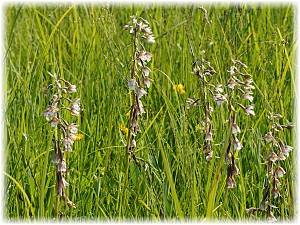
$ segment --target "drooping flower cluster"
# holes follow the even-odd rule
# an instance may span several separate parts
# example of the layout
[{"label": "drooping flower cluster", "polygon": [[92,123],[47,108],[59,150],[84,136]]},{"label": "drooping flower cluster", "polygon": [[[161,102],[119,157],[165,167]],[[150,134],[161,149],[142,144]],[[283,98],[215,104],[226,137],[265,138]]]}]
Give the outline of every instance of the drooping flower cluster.
[{"label": "drooping flower cluster", "polygon": [[[255,114],[254,109],[254,105],[249,105],[245,106],[238,102],[234,102],[238,99],[243,99],[247,102],[248,101],[252,103],[254,97],[252,96],[253,92],[251,90],[256,88],[250,84],[253,82],[250,74],[241,72],[241,69],[245,71],[248,67],[245,64],[238,60],[233,60],[233,64],[230,68],[229,73],[230,73],[230,77],[227,82],[227,86],[230,91],[228,103],[229,103],[229,107],[228,107],[231,112],[230,123],[230,128],[232,135],[232,139],[228,141],[233,143],[233,149],[236,151],[242,150],[243,146],[240,142],[237,136],[241,131],[236,122],[237,117],[237,113],[234,108],[235,104],[242,108],[245,114],[254,116]],[[228,164],[228,173],[226,182],[228,188],[232,188],[236,185],[235,181],[234,176],[239,174],[239,170],[235,163],[234,153],[228,148],[225,157]]]},{"label": "drooping flower cluster", "polygon": [[281,183],[280,183],[279,179],[283,177],[286,173],[281,163],[282,161],[286,160],[290,153],[293,149],[293,147],[288,145],[279,137],[279,133],[284,131],[284,129],[289,130],[293,129],[296,126],[292,124],[283,125],[279,123],[282,117],[280,114],[271,114],[267,117],[271,122],[272,126],[271,130],[264,135],[263,140],[265,141],[266,145],[269,150],[269,154],[266,159],[267,163],[267,174],[268,181],[264,189],[264,194],[262,199],[260,203],[260,207],[258,208],[251,207],[250,209],[246,209],[248,213],[252,213],[258,211],[266,211],[268,214],[268,220],[271,221],[277,221],[277,220],[272,211],[273,206],[271,202],[271,195],[275,199],[280,196],[280,191],[279,193]]},{"label": "drooping flower cluster", "polygon": [[[212,75],[216,73],[216,72],[209,62],[202,59],[203,60],[198,60],[194,62],[192,66],[193,68],[193,74],[197,76],[199,79],[200,87],[199,89],[201,93],[200,94],[202,97],[201,102],[204,109],[204,118],[202,122],[202,126],[204,126],[200,129],[203,131],[204,135],[204,139],[203,150],[206,155],[206,159],[207,161],[211,161],[213,154],[212,145],[211,143],[213,139],[212,129],[212,125],[211,116],[213,111],[213,107],[210,104],[207,96],[207,92],[210,91],[209,86],[209,82],[211,79]],[[187,102],[188,106],[187,107],[188,109],[196,105],[197,103],[200,99],[196,99],[196,100],[189,98],[188,97]]]},{"label": "drooping flower cluster", "polygon": [[151,33],[151,29],[149,26],[149,22],[141,17],[131,16],[131,19],[133,19],[124,26],[124,30],[125,30],[129,29],[129,33],[135,36],[138,35],[142,35],[138,37],[144,39],[147,43],[151,43],[149,44],[155,43],[155,39],[152,32]]},{"label": "drooping flower cluster", "polygon": [[227,175],[226,183],[228,188],[233,188],[236,184],[234,177],[239,174],[239,170],[237,166],[235,161],[234,152],[241,150],[243,147],[242,143],[238,140],[238,135],[241,131],[237,123],[237,113],[238,113],[235,109],[235,104],[242,108],[245,114],[255,116],[254,105],[249,105],[245,106],[236,100],[243,99],[243,101],[253,101],[253,93],[251,90],[256,88],[251,84],[252,82],[251,75],[245,72],[241,72],[241,70],[246,70],[247,66],[239,60],[233,60],[233,65],[231,66],[229,71],[230,75],[226,85],[228,89],[228,94],[223,94],[223,91],[221,83],[213,87],[216,89],[212,92],[213,98],[217,105],[221,105],[225,102],[228,106],[229,114],[229,127],[231,135],[229,139],[225,157],[226,163],[228,164]]},{"label": "drooping flower cluster", "polygon": [[252,206],[252,211],[246,210],[250,213],[257,211],[267,211],[268,215],[268,219],[272,221],[277,221],[272,211],[272,207],[270,195],[275,199],[280,196],[281,196],[279,191],[281,183],[280,183],[279,179],[283,177],[286,173],[285,169],[282,166],[282,161],[286,160],[290,153],[293,149],[293,147],[288,145],[277,135],[285,129],[290,130],[296,125],[289,124],[287,125],[280,125],[279,121],[283,117],[279,114],[270,114],[267,118],[271,121],[272,125],[271,131],[270,131],[264,135],[263,140],[265,141],[266,145],[269,150],[269,154],[266,160],[267,162],[267,172],[268,182],[264,189],[266,193],[263,198],[260,204],[260,208],[253,208]]},{"label": "drooping flower cluster", "polygon": [[74,123],[70,123],[65,120],[62,116],[64,111],[69,111],[70,114],[74,116],[79,116],[81,110],[80,101],[79,97],[72,100],[68,97],[73,93],[77,92],[76,85],[73,85],[69,82],[62,78],[58,79],[56,75],[48,74],[55,79],[54,84],[50,84],[45,91],[46,94],[50,92],[54,93],[51,98],[47,109],[43,113],[43,114],[50,125],[55,129],[57,129],[53,143],[54,149],[54,153],[52,157],[52,161],[56,166],[56,175],[57,181],[56,190],[56,194],[61,196],[68,206],[72,208],[76,208],[75,204],[67,197],[64,190],[69,184],[65,179],[67,171],[67,166],[64,157],[64,152],[71,152],[73,147],[74,141],[82,139],[82,135],[78,133],[78,125]]},{"label": "drooping flower cluster", "polygon": [[155,40],[152,32],[149,26],[149,22],[141,17],[131,16],[131,21],[124,26],[124,30],[129,30],[129,32],[132,36],[134,57],[132,66],[131,71],[131,76],[127,83],[129,89],[132,93],[132,101],[130,113],[130,119],[129,124],[130,132],[128,132],[128,139],[132,133],[133,134],[129,145],[127,149],[127,154],[130,154],[136,146],[135,136],[140,130],[138,122],[138,117],[145,113],[142,101],[142,97],[147,94],[146,88],[147,90],[153,81],[153,80],[148,77],[151,71],[147,65],[151,60],[152,56],[151,53],[147,52],[142,42],[144,41],[150,44],[155,43]]}]

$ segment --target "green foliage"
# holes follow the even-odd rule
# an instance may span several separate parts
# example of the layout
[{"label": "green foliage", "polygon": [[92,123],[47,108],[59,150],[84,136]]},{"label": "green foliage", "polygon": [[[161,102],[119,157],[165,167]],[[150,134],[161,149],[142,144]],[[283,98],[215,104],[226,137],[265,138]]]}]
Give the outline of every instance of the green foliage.
[{"label": "green foliage", "polygon": [[[60,205],[64,220],[82,221],[87,220],[149,220],[154,221],[183,219],[202,221],[206,219],[234,221],[242,221],[250,219],[263,220],[267,216],[259,213],[252,215],[246,214],[246,207],[258,207],[262,198],[267,166],[265,162],[269,151],[261,138],[270,130],[270,124],[267,118],[269,111],[283,115],[282,123],[286,123],[285,119],[294,122],[297,96],[295,92],[295,55],[297,44],[294,16],[295,5],[245,4],[218,4],[206,5],[211,26],[205,22],[203,12],[195,5],[162,5],[150,3],[146,5],[99,5],[93,4],[71,5],[5,5],[5,66],[4,70],[5,112],[5,159],[4,188],[5,200],[4,215],[7,220],[50,220],[54,219],[55,191],[55,167],[50,161],[54,150],[51,143],[53,134],[41,112],[47,108],[49,97],[42,92],[52,80],[46,72],[56,73],[77,85],[84,110],[77,122],[85,138],[75,144],[73,152],[69,156],[68,195],[78,208],[71,210],[64,204]],[[208,164],[202,151],[203,135],[196,127],[204,117],[201,105],[187,110],[185,100],[200,95],[198,79],[192,73],[192,62],[201,55],[217,70],[213,78],[216,83],[226,83],[233,58],[240,60],[248,66],[256,87],[254,91],[255,117],[251,119],[243,115],[237,118],[243,133],[241,141],[244,147],[239,153],[237,161],[242,173],[236,177],[237,185],[233,190],[225,188],[226,167],[223,163],[227,132],[225,123],[228,115],[225,105],[219,107],[213,102],[214,159]],[[146,47],[153,56],[150,66],[154,80],[145,98],[144,108],[147,112],[140,122],[142,132],[137,136],[137,147],[134,153],[140,163],[130,162],[128,185],[124,187],[126,150],[126,137],[118,126],[127,126],[128,118],[125,114],[130,110],[130,96],[126,83],[129,78],[132,55],[131,36],[122,28],[135,13],[149,21],[156,40],[155,44]],[[275,215],[279,220],[290,221],[295,217],[295,157],[294,153],[282,164],[287,172],[281,180],[280,197],[273,202]],[[281,138],[291,146],[295,146],[294,133],[285,131]],[[183,83],[186,93],[181,95],[173,89],[173,85]]]}]

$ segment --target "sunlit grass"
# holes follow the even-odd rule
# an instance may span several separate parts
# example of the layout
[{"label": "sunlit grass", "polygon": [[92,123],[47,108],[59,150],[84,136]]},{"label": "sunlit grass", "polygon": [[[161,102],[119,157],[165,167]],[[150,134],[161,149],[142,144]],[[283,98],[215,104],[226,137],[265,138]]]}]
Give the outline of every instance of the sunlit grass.
[{"label": "sunlit grass", "polygon": [[[5,107],[5,174],[4,192],[5,196],[4,216],[8,220],[30,219],[50,220],[54,219],[55,189],[54,168],[50,161],[53,153],[52,140],[53,135],[42,113],[48,104],[48,98],[42,93],[50,81],[47,72],[56,73],[75,82],[84,110],[78,123],[84,138],[75,144],[73,152],[67,157],[70,166],[68,196],[78,207],[72,210],[62,204],[63,220],[94,220],[141,219],[157,221],[164,219],[173,220],[183,219],[203,221],[208,215],[217,220],[264,220],[266,215],[259,213],[249,216],[245,208],[258,207],[262,198],[267,166],[265,162],[269,152],[262,138],[270,129],[268,112],[280,113],[283,117],[282,123],[295,122],[295,106],[297,98],[295,91],[295,54],[297,43],[294,17],[295,7],[291,5],[223,4],[203,5],[207,10],[211,26],[206,21],[198,5],[161,5],[157,4],[139,5],[99,5],[95,4],[76,5],[6,5],[5,10],[5,65],[4,69]],[[198,79],[192,73],[192,62],[201,56],[210,62],[216,71],[213,78],[216,84],[227,82],[232,59],[239,59],[248,66],[248,71],[252,74],[256,89],[254,90],[255,118],[249,119],[245,114],[239,118],[242,135],[241,141],[244,147],[238,155],[238,164],[241,174],[236,177],[237,186],[229,191],[226,187],[226,166],[223,162],[228,112],[225,106],[218,107],[212,100],[211,103],[215,109],[212,120],[214,127],[214,159],[208,164],[202,151],[203,135],[198,128],[203,118],[200,105],[187,111],[185,99],[200,95]],[[126,152],[126,129],[129,117],[125,114],[130,110],[130,94],[127,86],[132,56],[131,36],[122,29],[134,13],[148,20],[157,42],[147,47],[153,56],[149,66],[154,81],[143,101],[145,112],[140,122],[141,134],[136,136],[137,146],[134,153],[140,163],[130,162],[128,187],[124,187]],[[273,211],[277,218],[284,221],[291,221],[295,215],[295,156],[293,152],[282,164],[288,173],[281,179],[280,197],[271,203],[277,207]],[[285,131],[281,138],[290,145],[295,146],[294,133]],[[127,199],[126,205],[121,205],[124,191]],[[220,173],[216,181],[216,172]]]}]

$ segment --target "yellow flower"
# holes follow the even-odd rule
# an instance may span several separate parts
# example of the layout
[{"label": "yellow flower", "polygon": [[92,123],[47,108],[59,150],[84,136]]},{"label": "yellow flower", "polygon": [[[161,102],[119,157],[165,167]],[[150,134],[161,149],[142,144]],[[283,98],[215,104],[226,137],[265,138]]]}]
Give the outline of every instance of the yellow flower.
[{"label": "yellow flower", "polygon": [[125,114],[127,116],[125,117],[130,117],[130,110]]},{"label": "yellow flower", "polygon": [[77,133],[77,134],[72,135],[72,140],[75,141],[81,140],[84,136],[85,135],[81,134]]},{"label": "yellow flower", "polygon": [[128,128],[123,126],[120,124],[119,123],[119,127],[123,134],[126,134],[124,135],[128,136]]},{"label": "yellow flower", "polygon": [[184,86],[181,84],[177,84],[179,85],[174,85],[173,88],[175,90],[180,94],[185,94],[186,93],[184,89]]},{"label": "yellow flower", "polygon": [[197,132],[198,131],[202,131],[201,132],[204,130],[202,126],[199,124],[197,124],[195,128]]}]

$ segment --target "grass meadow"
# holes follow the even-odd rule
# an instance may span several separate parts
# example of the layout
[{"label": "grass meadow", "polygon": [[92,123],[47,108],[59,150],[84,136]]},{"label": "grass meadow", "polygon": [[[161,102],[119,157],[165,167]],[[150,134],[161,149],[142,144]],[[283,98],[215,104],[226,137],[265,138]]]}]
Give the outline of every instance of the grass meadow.
[{"label": "grass meadow", "polygon": [[[276,130],[268,116],[280,113],[279,125],[296,124],[296,58],[297,40],[296,7],[292,4],[257,3],[253,4],[207,3],[202,6],[207,10],[208,22],[198,4],[163,4],[150,2],[146,4],[91,3],[87,4],[34,4],[16,3],[6,4],[4,8],[4,117],[5,129],[3,185],[4,200],[3,208],[5,221],[156,221],[211,221],[232,222],[272,220],[271,211],[278,221],[288,222],[296,219],[296,178],[295,129]],[[241,131],[238,137],[243,146],[241,150],[233,152],[240,175],[235,176],[236,186],[227,189],[228,166],[224,159],[230,136],[229,123],[230,110],[226,103],[218,106],[209,91],[205,94],[208,104],[214,108],[211,117],[212,146],[213,152],[211,160],[207,161],[203,151],[205,135],[201,125],[206,112],[201,104],[188,108],[187,98],[203,98],[203,85],[193,73],[193,63],[200,58],[209,61],[215,72],[209,79],[210,84],[223,84],[224,92],[228,92],[227,83],[232,60],[238,60],[247,65],[247,73],[252,74],[254,116],[244,115],[242,107],[234,106]],[[79,133],[83,135],[82,140],[74,142],[73,151],[66,154],[68,170],[67,180],[70,185],[66,190],[70,200],[76,204],[76,208],[70,208],[61,200],[58,205],[59,217],[54,210],[57,203],[55,165],[50,161],[54,152],[52,140],[55,133],[42,114],[48,105],[50,96],[43,93],[53,79],[48,73],[59,75],[77,86],[76,96],[80,98],[82,110],[80,117],[72,117],[66,112],[64,119],[78,124]],[[130,21],[133,14],[147,20],[155,38],[155,43],[143,45],[153,56],[147,65],[151,71],[150,77],[153,81],[142,100],[145,112],[139,119],[140,132],[135,137],[136,145],[128,165],[126,149],[128,138],[126,131],[130,119],[127,114],[130,110],[133,99],[127,83],[131,76],[133,53],[132,34],[122,28]],[[263,137],[271,131],[286,144],[294,148],[286,159],[276,161],[286,172],[279,180],[281,184],[278,188],[280,195],[276,198],[272,190],[266,192],[266,187],[274,185],[267,176],[271,149]],[[260,208],[263,198],[268,207],[248,214],[250,207]],[[174,85],[183,84],[184,91],[177,90]],[[236,98],[244,105],[251,104],[245,100]],[[207,86],[206,90],[213,90],[212,86]]]}]

